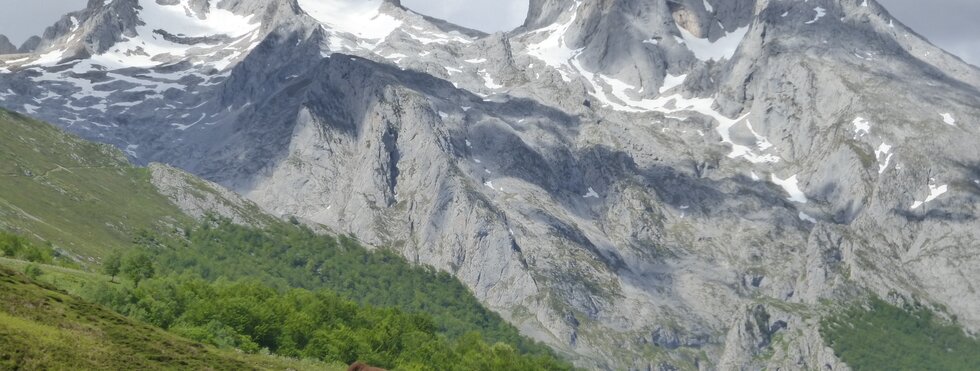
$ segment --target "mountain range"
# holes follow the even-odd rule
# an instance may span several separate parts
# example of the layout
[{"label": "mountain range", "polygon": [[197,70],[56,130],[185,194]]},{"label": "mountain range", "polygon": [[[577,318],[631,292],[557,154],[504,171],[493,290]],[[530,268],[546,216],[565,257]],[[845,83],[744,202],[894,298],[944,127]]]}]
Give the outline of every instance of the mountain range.
[{"label": "mountain range", "polygon": [[980,329],[980,230],[977,219],[980,194],[980,70],[933,45],[894,18],[874,0],[532,0],[525,25],[506,33],[485,34],[413,12],[394,0],[90,0],[86,8],[68,15],[17,49],[0,37],[0,106],[41,118],[82,137],[117,146],[136,164],[165,163],[226,187],[276,216],[288,216],[398,252],[410,261],[453,273],[485,304],[529,336],[545,342],[583,367],[610,369],[847,369],[820,334],[820,321],[841,307],[871,295],[898,302],[920,302],[973,334]]}]

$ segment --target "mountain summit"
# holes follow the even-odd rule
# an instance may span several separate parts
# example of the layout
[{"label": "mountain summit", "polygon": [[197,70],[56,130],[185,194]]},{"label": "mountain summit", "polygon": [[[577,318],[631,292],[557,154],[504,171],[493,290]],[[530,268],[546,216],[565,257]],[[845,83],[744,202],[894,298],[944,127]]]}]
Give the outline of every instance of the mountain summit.
[{"label": "mountain summit", "polygon": [[413,261],[454,273],[485,303],[527,333],[576,359],[583,367],[616,369],[733,368],[838,369],[844,365],[822,341],[818,322],[845,302],[865,294],[908,298],[942,308],[970,331],[980,331],[980,298],[973,285],[980,280],[977,219],[980,193],[980,71],[922,39],[873,0],[532,0],[526,23],[514,31],[488,35],[412,12],[393,0],[91,0],[85,10],[71,13],[47,30],[32,53],[0,55],[0,105],[44,118],[84,137],[117,145],[140,164],[155,161],[174,165],[238,191],[271,211],[305,218],[379,246],[389,246]]}]

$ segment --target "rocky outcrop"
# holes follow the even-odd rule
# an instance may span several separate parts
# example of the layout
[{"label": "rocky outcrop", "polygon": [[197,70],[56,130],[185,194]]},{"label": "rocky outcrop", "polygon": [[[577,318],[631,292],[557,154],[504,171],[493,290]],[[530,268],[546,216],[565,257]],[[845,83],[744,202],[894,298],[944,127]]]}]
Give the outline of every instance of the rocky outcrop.
[{"label": "rocky outcrop", "polygon": [[169,198],[181,211],[195,218],[202,218],[210,214],[214,214],[226,218],[237,224],[259,227],[265,226],[274,220],[267,212],[253,202],[217,184],[203,180],[181,170],[165,165],[157,163],[151,163],[148,167],[151,177],[151,182],[159,193]]}]

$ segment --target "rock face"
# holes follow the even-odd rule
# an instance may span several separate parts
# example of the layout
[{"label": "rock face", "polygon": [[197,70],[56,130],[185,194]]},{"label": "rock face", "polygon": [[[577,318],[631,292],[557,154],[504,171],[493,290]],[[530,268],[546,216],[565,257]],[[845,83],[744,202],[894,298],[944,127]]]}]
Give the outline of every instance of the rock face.
[{"label": "rock face", "polygon": [[78,134],[122,147],[136,162],[164,162],[229,187],[275,213],[293,215],[401,252],[407,259],[453,272],[487,304],[532,336],[546,342],[588,368],[672,369],[845,368],[819,338],[818,319],[839,300],[867,293],[894,293],[942,306],[971,331],[980,330],[978,199],[980,195],[980,71],[935,47],[896,20],[874,0],[684,0],[533,0],[524,26],[505,34],[487,35],[413,13],[394,1],[300,0],[113,0],[93,0],[85,11],[70,14],[46,32],[29,58],[0,57],[0,104],[57,123]]},{"label": "rock face", "polygon": [[160,163],[152,163],[148,166],[151,176],[151,182],[158,191],[169,199],[189,216],[199,219],[211,213],[229,219],[236,224],[260,227],[268,225],[273,219],[259,206],[238,194],[216,184],[203,180],[181,170]]},{"label": "rock face", "polygon": [[0,55],[5,54],[13,54],[17,52],[17,47],[11,43],[9,39],[4,35],[0,35]]}]

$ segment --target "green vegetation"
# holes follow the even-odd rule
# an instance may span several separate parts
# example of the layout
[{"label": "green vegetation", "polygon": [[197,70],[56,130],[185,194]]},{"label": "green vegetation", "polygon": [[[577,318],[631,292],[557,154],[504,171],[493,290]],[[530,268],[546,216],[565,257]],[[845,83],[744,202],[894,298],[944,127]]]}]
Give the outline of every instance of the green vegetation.
[{"label": "green vegetation", "polygon": [[551,358],[544,356],[523,356],[510,346],[503,343],[488,345],[478,333],[471,333],[452,342],[439,335],[431,317],[423,314],[408,314],[395,309],[385,309],[359,305],[328,291],[315,292],[299,289],[280,292],[255,280],[210,282],[187,275],[146,279],[136,287],[112,285],[104,281],[88,294],[97,301],[132,317],[169,330],[190,339],[227,348],[235,348],[251,353],[266,349],[278,355],[301,358],[310,358],[346,364],[359,361],[387,368],[419,370],[560,370],[568,367]]},{"label": "green vegetation", "polygon": [[519,331],[495,313],[483,307],[464,285],[447,273],[413,265],[394,253],[385,250],[369,251],[350,238],[318,235],[304,227],[283,223],[260,229],[236,225],[225,219],[210,217],[186,232],[184,238],[169,241],[162,237],[145,236],[141,241],[142,250],[158,255],[154,259],[161,273],[193,273],[207,280],[254,278],[282,290],[297,288],[316,290],[326,289],[364,305],[396,308],[407,313],[426,313],[431,315],[438,331],[454,340],[472,332],[478,332],[491,343],[503,342],[526,354],[551,355],[551,350],[520,335]]},{"label": "green vegetation", "polygon": [[106,257],[103,261],[102,269],[105,274],[110,276],[110,281],[114,281],[116,276],[121,272],[122,263],[121,259],[121,255],[117,252],[115,252]]},{"label": "green vegetation", "polygon": [[312,361],[301,361],[278,357],[246,354],[202,345],[126,318],[95,304],[91,304],[42,284],[4,267],[0,267],[0,363],[0,369],[8,370],[27,369],[200,369],[341,370],[345,368],[339,364],[324,364]]},{"label": "green vegetation", "polygon": [[0,108],[0,188],[0,230],[13,231],[32,238],[38,237],[72,253],[89,256],[100,256],[108,252],[130,248],[133,234],[140,230],[172,230],[174,226],[191,221],[165,197],[159,194],[150,182],[149,171],[131,166],[120,151],[110,146],[92,143],[64,133],[52,126]]},{"label": "green vegetation", "polygon": [[0,231],[0,256],[20,259],[32,262],[47,263],[52,263],[54,259],[55,253],[50,246],[39,246],[20,236]]},{"label": "green vegetation", "polygon": [[120,269],[123,274],[137,285],[143,280],[151,278],[155,275],[155,270],[153,260],[148,254],[142,253],[137,253],[127,256],[121,263]]},{"label": "green vegetation", "polygon": [[855,370],[963,370],[967,371],[980,370],[980,340],[966,336],[959,326],[941,321],[928,309],[915,306],[900,308],[874,297],[866,306],[856,306],[823,320],[821,327],[821,335],[834,350],[836,355]]}]

